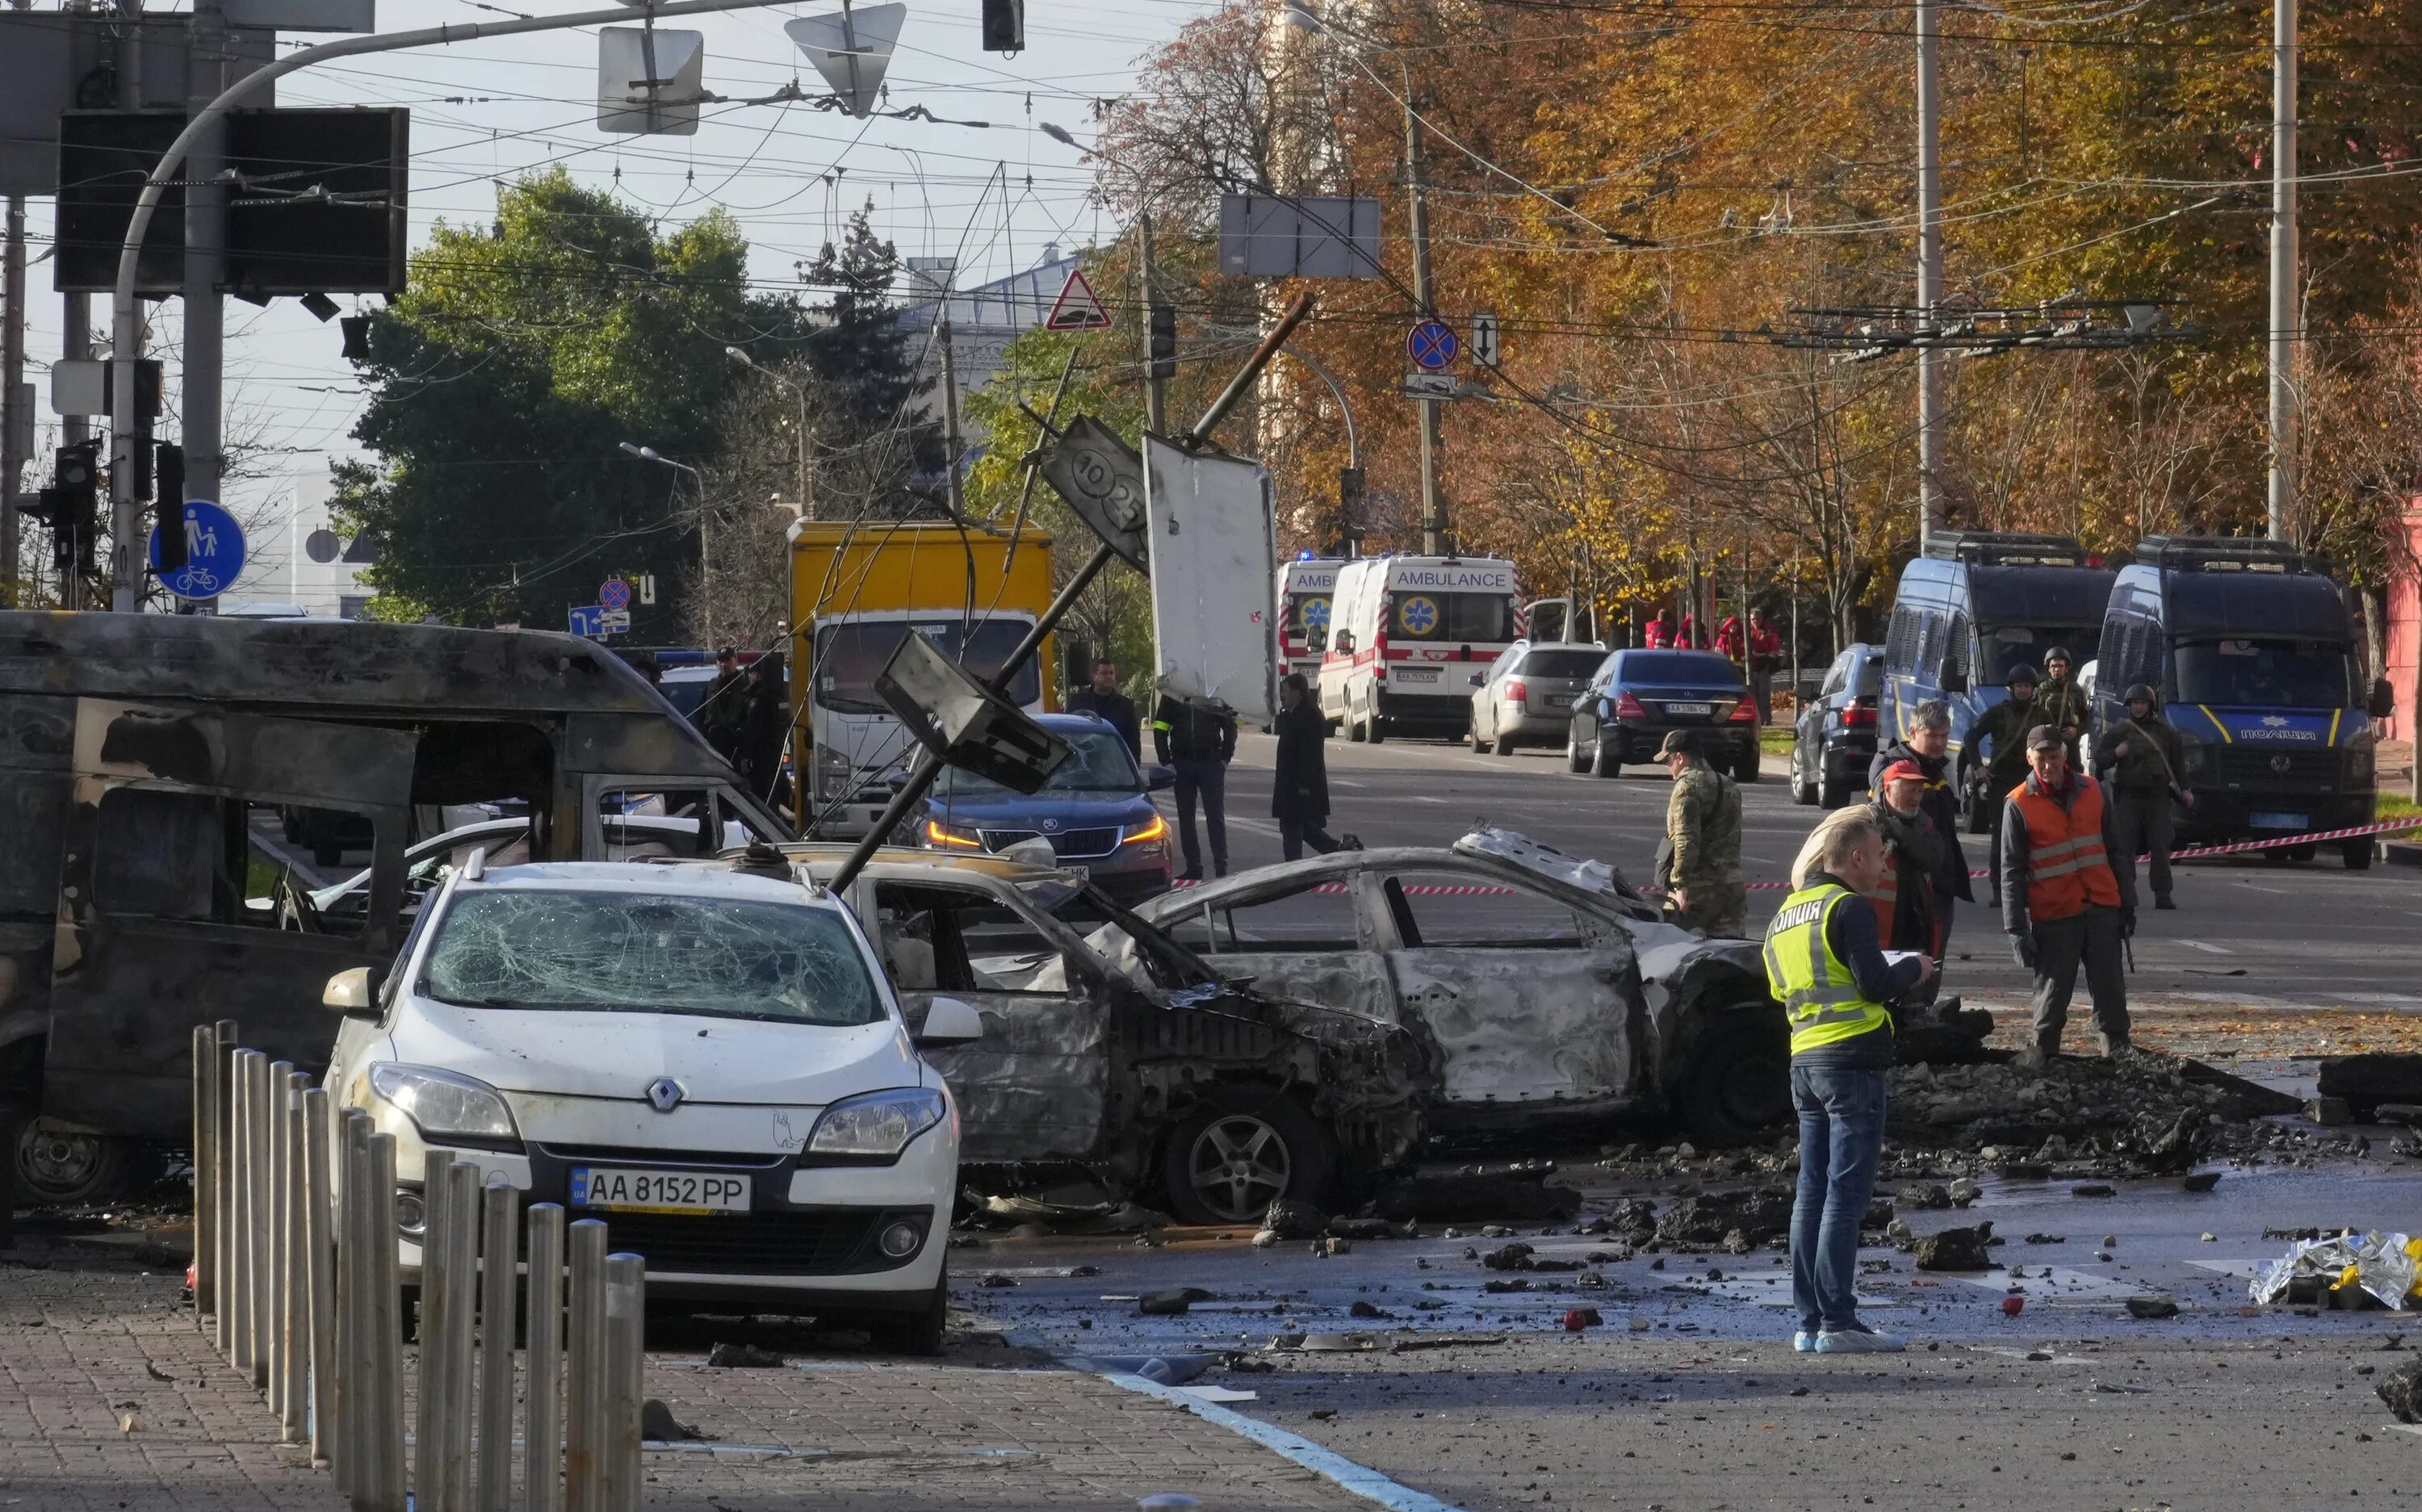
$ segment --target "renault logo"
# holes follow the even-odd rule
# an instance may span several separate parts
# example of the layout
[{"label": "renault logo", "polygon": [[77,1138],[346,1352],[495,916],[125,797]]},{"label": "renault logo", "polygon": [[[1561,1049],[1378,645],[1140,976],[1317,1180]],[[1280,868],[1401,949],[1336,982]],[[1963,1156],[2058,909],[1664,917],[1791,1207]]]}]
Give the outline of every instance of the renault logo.
[{"label": "renault logo", "polygon": [[2273,755],[2270,761],[2270,768],[2273,774],[2284,776],[2290,772],[2293,764],[2290,757],[2285,753]]},{"label": "renault logo", "polygon": [[660,1077],[650,1083],[646,1090],[646,1096],[654,1110],[661,1113],[668,1113],[674,1110],[684,1099],[684,1091],[678,1082],[669,1078]]}]

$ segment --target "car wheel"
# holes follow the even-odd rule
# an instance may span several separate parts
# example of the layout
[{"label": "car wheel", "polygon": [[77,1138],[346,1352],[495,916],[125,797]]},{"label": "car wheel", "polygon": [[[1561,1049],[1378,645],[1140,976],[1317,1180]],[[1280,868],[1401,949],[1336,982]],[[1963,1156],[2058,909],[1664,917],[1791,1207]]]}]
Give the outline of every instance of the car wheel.
[{"label": "car wheel", "polygon": [[864,1321],[873,1349],[882,1353],[929,1358],[940,1354],[950,1300],[947,1264],[929,1296],[916,1311],[870,1314]]},{"label": "car wheel", "polygon": [[79,1205],[109,1200],[129,1189],[138,1162],[133,1142],[50,1118],[37,1117],[26,1123],[19,1137],[15,1157],[20,1199],[35,1204]]},{"label": "car wheel", "polygon": [[1768,1137],[1791,1119],[1788,1037],[1779,1015],[1768,1009],[1747,1009],[1709,1021],[1680,1088],[1681,1110],[1693,1140],[1704,1147],[1736,1145]]},{"label": "car wheel", "polygon": [[1333,1142],[1299,1105],[1278,1091],[1259,1087],[1214,1086],[1172,1130],[1164,1158],[1164,1182],[1173,1213],[1185,1222],[1203,1224],[1258,1224],[1271,1202],[1283,1198],[1321,1203],[1336,1165]]},{"label": "car wheel", "polygon": [[1819,788],[1819,806],[1827,811],[1843,808],[1849,801],[1850,790],[1848,779],[1826,771],[1821,778]]},{"label": "car wheel", "polygon": [[1754,738],[1737,757],[1734,773],[1736,781],[1742,784],[1758,783],[1762,775],[1762,752]]},{"label": "car wheel", "polygon": [[1582,754],[1577,737],[1568,724],[1567,740],[1565,754],[1568,773],[1579,774],[1588,771],[1588,764]]},{"label": "car wheel", "polygon": [[1376,711],[1376,700],[1375,692],[1365,703],[1364,722],[1366,742],[1373,745],[1382,744],[1387,737],[1388,732],[1386,721]]},{"label": "car wheel", "polygon": [[1513,738],[1500,734],[1491,743],[1492,753],[1499,757],[1509,757],[1513,755],[1516,748]]},{"label": "car wheel", "polygon": [[1800,744],[1795,741],[1790,759],[1790,793],[1795,805],[1812,806],[1817,803],[1818,795],[1816,783],[1805,777]]},{"label": "car wheel", "polygon": [[1341,723],[1346,740],[1350,743],[1363,743],[1366,738],[1365,727],[1356,716],[1353,701],[1349,699],[1345,707],[1345,714]]},{"label": "car wheel", "polygon": [[1470,750],[1476,754],[1484,753],[1484,745],[1475,715],[1469,725],[1468,743]]},{"label": "car wheel", "polygon": [[2342,842],[2341,856],[2347,870],[2361,871],[2371,869],[2376,853],[2373,840],[2367,836]]},{"label": "car wheel", "polygon": [[1612,778],[1619,775],[1620,762],[1612,760],[1607,746],[1605,730],[1602,725],[1596,732],[1592,744],[1588,768],[1592,776],[1599,778]]}]

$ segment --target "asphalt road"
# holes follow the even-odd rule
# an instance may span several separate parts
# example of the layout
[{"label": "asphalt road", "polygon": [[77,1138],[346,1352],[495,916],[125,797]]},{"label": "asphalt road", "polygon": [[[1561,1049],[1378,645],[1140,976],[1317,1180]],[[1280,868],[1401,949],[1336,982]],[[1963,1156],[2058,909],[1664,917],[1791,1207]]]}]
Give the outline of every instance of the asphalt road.
[{"label": "asphalt road", "polygon": [[[2256,1011],[2334,1007],[2422,1016],[2422,983],[2416,983],[2411,942],[2422,927],[2422,872],[2389,865],[2350,874],[2336,857],[2288,864],[2254,856],[2180,863],[2174,912],[2142,912],[2131,994],[2227,1000]],[[1669,780],[1659,767],[1630,767],[1611,780],[1566,773],[1561,750],[1524,750],[1507,758],[1473,754],[1462,744],[1397,739],[1376,747],[1329,742],[1333,833],[1355,833],[1368,844],[1446,844],[1481,823],[1516,828],[1565,851],[1606,859],[1635,883],[1648,882],[1665,811]],[[1766,779],[1743,788],[1743,873],[1751,887],[1748,928],[1757,933],[1783,893],[1755,884],[1780,882],[1820,811],[1792,804],[1779,758],[1769,757]],[[1955,922],[1945,988],[1995,1005],[2026,997],[2028,978],[2010,962],[1996,920],[1987,916],[1980,876],[1977,906],[1962,906]],[[1228,777],[1233,868],[1264,865],[1280,859],[1277,827],[1268,814],[1272,738],[1248,733]],[[1982,837],[1963,837],[1972,869],[1987,864]]]}]

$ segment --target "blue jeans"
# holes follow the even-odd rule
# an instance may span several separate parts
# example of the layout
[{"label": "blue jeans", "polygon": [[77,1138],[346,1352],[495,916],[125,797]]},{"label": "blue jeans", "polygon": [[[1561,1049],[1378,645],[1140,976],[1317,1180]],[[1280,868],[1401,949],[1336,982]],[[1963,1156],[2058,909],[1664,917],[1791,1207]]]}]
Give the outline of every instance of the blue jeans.
[{"label": "blue jeans", "polygon": [[1794,1300],[1803,1331],[1840,1331],[1856,1325],[1855,1284],[1860,1223],[1870,1203],[1879,1172],[1886,1107],[1886,1078],[1882,1069],[1833,1067],[1793,1061],[1789,1080],[1801,1125],[1801,1163],[1790,1236]]}]

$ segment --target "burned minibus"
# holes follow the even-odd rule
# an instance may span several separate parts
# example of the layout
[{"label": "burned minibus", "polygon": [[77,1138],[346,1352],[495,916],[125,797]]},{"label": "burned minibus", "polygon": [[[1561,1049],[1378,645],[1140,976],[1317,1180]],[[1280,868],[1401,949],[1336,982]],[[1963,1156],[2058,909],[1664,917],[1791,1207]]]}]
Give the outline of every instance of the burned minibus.
[{"label": "burned minibus", "polygon": [[787,827],[637,671],[604,647],[561,634],[349,622],[246,622],[205,616],[0,612],[0,1107],[20,1130],[14,1160],[21,1201],[89,1203],[124,1189],[162,1149],[188,1140],[193,1026],[233,1018],[244,1044],[315,1073],[325,1062],[338,1021],[320,1002],[332,973],[394,959],[452,831],[471,826],[521,859],[626,859],[638,834],[650,854],[711,855],[733,843],[791,838]]}]

